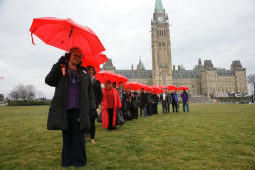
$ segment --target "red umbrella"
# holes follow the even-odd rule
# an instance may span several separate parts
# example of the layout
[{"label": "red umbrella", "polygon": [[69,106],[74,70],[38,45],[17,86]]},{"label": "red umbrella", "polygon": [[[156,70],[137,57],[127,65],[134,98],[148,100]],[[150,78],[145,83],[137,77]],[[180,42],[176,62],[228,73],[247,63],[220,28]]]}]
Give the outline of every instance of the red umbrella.
[{"label": "red umbrella", "polygon": [[159,85],[161,86],[157,86],[162,89],[167,89],[169,87],[165,85]]},{"label": "red umbrella", "polygon": [[160,88],[157,86],[153,85],[148,87],[152,88],[154,90],[158,90]]},{"label": "red umbrella", "polygon": [[100,53],[98,54],[97,54],[93,56],[85,56],[82,60],[82,65],[85,67],[90,66],[90,65],[94,67],[96,70],[96,72],[99,72],[100,70],[100,65],[108,61],[108,60],[105,54]]},{"label": "red umbrella", "polygon": [[164,90],[162,89],[156,89],[154,90],[152,90],[152,92],[155,91],[156,94],[160,94],[164,92]]},{"label": "red umbrella", "polygon": [[123,85],[127,83],[128,79],[124,76],[120,74],[116,74],[118,77],[118,82],[116,83],[122,82],[123,84]]},{"label": "red umbrella", "polygon": [[142,89],[143,87],[145,91],[150,91],[154,89],[152,88],[151,87],[144,84],[142,84]]},{"label": "red umbrella", "polygon": [[[82,50],[83,54],[90,56],[92,56],[99,53],[103,51],[105,51],[105,49],[101,42],[97,36],[90,28],[76,23],[72,20],[69,18],[65,19],[61,19],[52,17],[44,17],[42,18],[34,18],[31,26],[29,31],[31,32],[31,37],[33,33],[34,34],[44,42],[52,46],[68,51],[71,47],[76,46],[80,47]],[[33,40],[33,36],[32,39],[33,44],[34,44]]]},{"label": "red umbrella", "polygon": [[125,84],[124,87],[125,89],[129,87],[130,87],[131,90],[139,90],[140,91],[142,87],[142,85],[140,83],[136,82],[129,82]]},{"label": "red umbrella", "polygon": [[107,71],[100,71],[95,75],[95,79],[99,80],[100,82],[104,84],[107,80],[111,80],[109,81],[114,82],[118,81],[118,76],[114,73]]},{"label": "red umbrella", "polygon": [[175,86],[172,85],[168,86],[167,90],[168,88],[169,91],[173,91],[173,90],[177,91],[179,89]]},{"label": "red umbrella", "polygon": [[177,88],[179,89],[177,90],[185,90],[183,89],[187,90],[189,89],[189,88],[185,86],[181,86]]}]

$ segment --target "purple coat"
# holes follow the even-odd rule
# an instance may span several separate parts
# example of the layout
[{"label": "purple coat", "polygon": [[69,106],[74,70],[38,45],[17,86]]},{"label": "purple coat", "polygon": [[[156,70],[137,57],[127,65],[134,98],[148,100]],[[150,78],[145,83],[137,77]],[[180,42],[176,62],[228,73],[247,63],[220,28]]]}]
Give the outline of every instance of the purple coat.
[{"label": "purple coat", "polygon": [[189,97],[187,92],[184,92],[181,96],[183,101],[189,101]]}]

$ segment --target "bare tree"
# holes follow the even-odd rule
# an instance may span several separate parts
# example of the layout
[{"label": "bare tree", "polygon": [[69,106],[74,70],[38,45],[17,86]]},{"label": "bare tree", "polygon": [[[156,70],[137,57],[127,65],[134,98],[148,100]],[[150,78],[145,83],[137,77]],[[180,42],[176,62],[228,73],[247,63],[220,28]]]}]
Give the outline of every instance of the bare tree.
[{"label": "bare tree", "polygon": [[20,85],[15,86],[13,90],[11,92],[11,94],[10,92],[12,98],[17,100],[20,99],[28,99],[30,100],[34,98],[36,94],[36,89],[34,85],[23,86],[25,85],[22,84],[18,84]]},{"label": "bare tree", "polygon": [[19,91],[18,91],[14,89],[15,90],[12,90],[10,94],[11,94],[11,98],[17,100],[19,99]]},{"label": "bare tree", "polygon": [[43,97],[43,93],[41,91],[37,91],[38,100],[39,99]]},{"label": "bare tree", "polygon": [[250,74],[247,76],[247,80],[249,87],[250,92],[253,94],[255,89],[254,90],[255,87],[255,83],[254,85],[255,81],[255,74]]},{"label": "bare tree", "polygon": [[252,84],[250,85],[254,86],[255,78],[255,74],[250,74],[247,76],[247,80],[248,84]]},{"label": "bare tree", "polygon": [[33,99],[36,95],[36,89],[34,85],[30,85],[26,86],[26,98],[29,100]]}]

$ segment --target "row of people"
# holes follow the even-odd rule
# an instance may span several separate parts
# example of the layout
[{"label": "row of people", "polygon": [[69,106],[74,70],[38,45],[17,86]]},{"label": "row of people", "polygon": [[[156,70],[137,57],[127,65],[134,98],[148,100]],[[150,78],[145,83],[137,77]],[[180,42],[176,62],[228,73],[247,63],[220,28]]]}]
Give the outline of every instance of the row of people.
[{"label": "row of people", "polygon": [[[65,56],[61,57],[57,63],[53,65],[52,69],[45,78],[45,83],[55,88],[55,92],[49,110],[47,125],[47,130],[62,130],[63,141],[63,145],[61,161],[63,167],[68,167],[72,166],[79,167],[83,167],[87,164],[87,159],[85,145],[85,139],[84,134],[89,133],[91,138],[91,142],[95,144],[95,121],[100,103],[101,103],[102,120],[103,128],[107,128],[109,130],[115,130],[116,110],[121,109],[125,113],[129,110],[132,116],[126,118],[126,120],[138,119],[138,104],[140,101],[140,117],[143,109],[145,118],[148,115],[158,114],[157,108],[158,98],[155,92],[146,94],[143,88],[140,94],[136,92],[132,93],[130,89],[124,90],[121,82],[118,89],[111,87],[111,81],[106,81],[104,90],[102,91],[100,82],[94,78],[96,72],[94,67],[90,66],[87,69],[81,66],[82,50],[78,47],[72,47]],[[163,95],[162,99],[166,100]]]}]

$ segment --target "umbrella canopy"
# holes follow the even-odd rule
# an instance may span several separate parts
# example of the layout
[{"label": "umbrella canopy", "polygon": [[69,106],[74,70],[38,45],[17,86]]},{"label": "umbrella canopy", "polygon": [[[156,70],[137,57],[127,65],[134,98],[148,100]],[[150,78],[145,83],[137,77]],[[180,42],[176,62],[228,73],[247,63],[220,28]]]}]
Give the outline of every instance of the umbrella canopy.
[{"label": "umbrella canopy", "polygon": [[168,88],[169,91],[173,91],[173,90],[177,91],[179,89],[175,86],[172,85],[168,86],[167,90]]},{"label": "umbrella canopy", "polygon": [[123,85],[127,83],[128,79],[124,76],[120,74],[115,74],[118,76],[118,80],[117,83],[122,82],[123,84]]},{"label": "umbrella canopy", "polygon": [[161,86],[157,86],[162,89],[167,89],[169,87],[165,85],[159,85]]},{"label": "umbrella canopy", "polygon": [[178,90],[188,90],[189,88],[185,86],[182,86],[178,87]]},{"label": "umbrella canopy", "polygon": [[146,85],[147,84],[142,84],[142,89],[143,87],[145,91],[150,91],[154,89],[152,88],[151,87]]},{"label": "umbrella canopy", "polygon": [[82,60],[82,66],[86,67],[89,66],[93,66],[96,70],[97,74],[100,70],[100,65],[108,61],[108,60],[105,54],[100,53],[98,54],[97,54],[93,56],[84,56]]},{"label": "umbrella canopy", "polygon": [[109,81],[114,82],[118,81],[118,76],[114,73],[107,71],[100,71],[95,75],[95,79],[99,80],[100,82],[104,84],[107,80],[111,80]]},{"label": "umbrella canopy", "polygon": [[153,85],[148,87],[150,87],[150,88],[154,90],[158,90],[160,88],[157,86]]},{"label": "umbrella canopy", "polygon": [[140,91],[142,87],[142,85],[140,83],[136,82],[129,82],[125,84],[124,87],[125,89],[129,87],[130,87],[131,90],[139,90]]},{"label": "umbrella canopy", "polygon": [[[68,18],[66,19],[62,19],[51,17],[44,17],[42,18],[34,18],[31,26],[29,31],[31,32],[31,37],[33,33],[34,34],[44,42],[50,45],[61,49],[67,51],[74,46],[79,46],[82,50],[83,54],[90,56],[92,56],[99,53],[103,51],[105,51],[105,49],[101,42],[95,33],[88,27],[75,23],[72,19]],[[32,39],[33,44],[34,44],[33,40],[33,36]]]},{"label": "umbrella canopy", "polygon": [[164,90],[162,89],[156,89],[154,90],[152,90],[152,92],[155,91],[156,94],[160,94],[164,92]]}]

